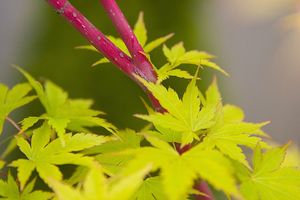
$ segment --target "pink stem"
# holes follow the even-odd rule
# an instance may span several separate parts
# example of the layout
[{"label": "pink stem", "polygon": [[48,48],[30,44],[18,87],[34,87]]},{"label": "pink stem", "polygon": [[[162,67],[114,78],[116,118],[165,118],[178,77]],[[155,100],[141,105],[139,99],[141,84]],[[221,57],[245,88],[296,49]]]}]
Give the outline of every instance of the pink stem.
[{"label": "pink stem", "polygon": [[100,2],[109,16],[118,32],[123,40],[129,51],[132,57],[134,63],[140,70],[143,74],[140,75],[145,78],[147,80],[152,82],[156,82],[157,80],[157,75],[148,59],[145,55],[145,53],[143,49],[132,30],[125,17],[119,7],[115,1],[116,0],[100,0]]},{"label": "pink stem", "polygon": [[199,191],[207,195],[208,196],[200,195],[195,195],[195,199],[198,200],[214,200],[214,197],[208,185],[205,181],[200,181],[199,183],[195,184],[194,188]]},{"label": "pink stem", "polygon": [[124,52],[117,47],[100,31],[90,22],[75,8],[71,4],[68,0],[46,0],[50,5],[70,23],[101,53],[107,58],[116,66],[132,79],[136,82],[145,90],[149,97],[154,108],[159,111],[163,110],[163,109],[157,100],[153,96],[152,94],[147,91],[145,87],[137,80],[134,74],[137,74],[149,81],[157,81],[156,74],[152,73],[153,69],[151,65],[149,69],[143,69],[146,71],[141,71],[133,62],[131,58],[127,56]]},{"label": "pink stem", "polygon": [[69,22],[97,49],[107,58],[115,65],[131,78],[135,80],[133,74],[137,73],[136,67],[133,63],[131,58],[126,55],[123,51],[118,48],[100,31],[90,22],[75,8],[71,4],[68,0],[47,0],[50,5]]},{"label": "pink stem", "polygon": [[187,151],[192,147],[191,144],[188,144],[182,147],[181,148],[181,144],[177,143],[176,142],[175,147],[177,152],[181,155]]}]

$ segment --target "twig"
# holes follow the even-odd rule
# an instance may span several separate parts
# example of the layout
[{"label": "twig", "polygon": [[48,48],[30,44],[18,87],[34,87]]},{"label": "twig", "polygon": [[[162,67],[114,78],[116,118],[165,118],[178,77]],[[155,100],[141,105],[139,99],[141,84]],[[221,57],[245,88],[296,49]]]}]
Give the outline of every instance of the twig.
[{"label": "twig", "polygon": [[90,22],[74,7],[71,4],[68,0],[46,0],[56,11],[58,13],[64,17],[68,22],[74,26],[74,28],[80,32],[96,49],[127,75],[131,78],[135,80],[133,75],[136,74],[136,70],[131,58],[127,56],[124,52],[117,47],[100,31]]},{"label": "twig", "polygon": [[6,119],[9,123],[13,125],[18,131],[17,135],[20,135],[25,136],[23,137],[29,141],[30,139],[26,134],[25,135],[23,131],[14,120],[7,116]]},{"label": "twig", "polygon": [[6,120],[11,124],[12,124],[20,133],[21,129],[16,122],[9,117],[6,117]]},{"label": "twig", "polygon": [[119,7],[115,1],[116,0],[100,0],[100,2],[109,16],[118,32],[123,40],[129,51],[136,67],[140,69],[141,75],[143,77],[147,80],[152,82],[156,82],[157,81],[157,77],[156,73],[148,59],[145,55],[145,53],[143,49],[132,30],[125,17]]}]

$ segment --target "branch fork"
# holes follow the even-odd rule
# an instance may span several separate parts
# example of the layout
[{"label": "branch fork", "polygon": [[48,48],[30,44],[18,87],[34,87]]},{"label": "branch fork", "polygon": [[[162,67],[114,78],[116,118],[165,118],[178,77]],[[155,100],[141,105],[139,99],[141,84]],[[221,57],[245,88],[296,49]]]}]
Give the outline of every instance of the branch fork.
[{"label": "branch fork", "polygon": [[[153,66],[146,56],[144,50],[140,44],[115,0],[100,0],[101,4],[110,18],[120,36],[124,42],[131,56],[130,57],[116,46],[81,13],[67,0],[46,0],[54,9],[58,13],[61,15],[78,31],[105,57],[128,76],[143,88],[143,89],[147,94],[153,106],[157,111],[162,113],[166,111],[160,104],[156,98],[150,93],[136,77],[137,74],[149,82],[157,82],[157,75]],[[212,194],[205,182],[201,182],[201,185],[195,185],[195,189],[197,189],[202,193],[208,194],[213,200]],[[190,145],[181,149],[177,147],[177,151],[182,153],[190,148]],[[197,194],[196,199],[199,200],[205,200],[208,198]]]}]

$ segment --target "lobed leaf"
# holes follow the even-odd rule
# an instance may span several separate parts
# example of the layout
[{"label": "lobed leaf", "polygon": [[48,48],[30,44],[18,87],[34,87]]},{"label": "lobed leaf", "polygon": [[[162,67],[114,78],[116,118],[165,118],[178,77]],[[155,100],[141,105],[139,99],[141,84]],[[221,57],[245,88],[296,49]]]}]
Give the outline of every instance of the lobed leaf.
[{"label": "lobed leaf", "polygon": [[[211,183],[215,188],[220,189],[230,194],[236,195],[237,191],[235,185],[235,181],[233,177],[233,172],[229,162],[220,152],[213,150],[205,150],[202,145],[198,145],[192,149],[180,155],[167,143],[154,137],[146,136],[147,139],[153,147],[143,147],[134,151],[135,158],[131,160],[127,166],[123,170],[123,174],[125,175],[143,166],[151,164],[153,166],[152,170],[155,171],[160,168],[159,176],[162,180],[163,190],[168,198],[167,199],[177,200],[185,198],[191,190],[194,181],[199,177]],[[223,180],[218,179],[221,175]],[[180,187],[178,187],[178,183],[180,183]]]},{"label": "lobed leaf", "polygon": [[17,184],[11,174],[9,172],[8,177],[6,182],[0,179],[0,199],[15,200],[47,200],[52,198],[52,194],[50,192],[46,192],[39,190],[33,190],[35,182],[35,180],[33,180],[23,189],[19,189],[18,185]]},{"label": "lobed leaf", "polygon": [[0,83],[0,134],[2,133],[3,129],[3,125],[5,121],[9,114],[18,108],[23,106],[29,103],[35,99],[37,97],[33,96],[28,96],[28,94],[31,90],[32,89],[30,85],[26,83],[18,84],[9,90],[10,89],[6,86]]},{"label": "lobed leaf", "polygon": [[214,57],[206,52],[193,50],[191,51],[186,51],[182,42],[180,42],[169,48],[165,45],[163,47],[163,52],[165,56],[167,59],[168,63],[162,66],[161,68],[157,69],[158,79],[161,82],[171,76],[174,76],[187,79],[191,79],[192,77],[187,71],[179,70],[178,67],[184,64],[197,65],[195,66],[209,67],[219,71],[226,75],[228,75],[229,74],[225,71],[215,63],[210,60]]},{"label": "lobed leaf", "polygon": [[[184,94],[182,99],[180,99],[175,91],[171,88],[167,89],[160,84],[156,84],[148,82],[140,78],[140,80],[154,96],[167,111],[166,113],[161,113],[155,112],[148,115],[135,115],[138,117],[153,123],[157,130],[161,129],[160,126],[165,130],[170,130],[182,134],[182,138],[181,142],[183,145],[186,144],[191,143],[194,139],[199,140],[199,136],[202,130],[205,130],[209,128],[214,125],[216,116],[221,99],[214,100],[214,102],[208,102],[215,98],[212,94],[208,93],[206,103],[203,99],[203,96],[199,90],[196,85],[196,76],[190,83],[187,88]],[[167,133],[171,131],[163,131],[162,134]],[[205,103],[206,105],[202,104]]]},{"label": "lobed leaf", "polygon": [[63,139],[65,134],[68,129],[74,131],[81,131],[85,130],[85,127],[102,127],[111,132],[114,133],[116,128],[111,124],[98,116],[104,112],[91,109],[92,102],[90,100],[76,99],[69,99],[68,94],[59,87],[50,81],[46,81],[45,85],[44,87],[26,72],[22,69],[18,68],[21,73],[25,76],[31,85],[35,90],[39,98],[47,113],[39,117],[28,117],[22,121],[22,131],[26,131],[40,120],[46,120],[49,125],[56,131],[61,140],[62,144],[66,143]]},{"label": "lobed leaf", "polygon": [[87,175],[82,190],[77,190],[68,185],[65,184],[50,178],[48,182],[49,184],[54,190],[59,200],[69,200],[73,199],[80,200],[96,200],[101,199],[112,200],[116,200],[121,198],[123,200],[130,200],[133,195],[141,185],[144,177],[149,170],[149,167],[146,167],[135,172],[125,177],[111,178],[109,182],[104,175],[101,168],[97,166],[93,166]]},{"label": "lobed leaf", "polygon": [[51,136],[52,132],[49,126],[45,122],[42,126],[34,131],[31,140],[31,145],[24,139],[20,136],[17,136],[17,144],[21,151],[26,155],[27,159],[19,159],[12,162],[10,166],[18,168],[18,177],[22,188],[25,186],[31,175],[33,170],[36,169],[40,177],[45,181],[47,181],[48,174],[50,173],[53,179],[62,180],[62,174],[59,169],[56,165],[72,164],[79,165],[88,166],[92,164],[93,160],[91,157],[87,157],[83,155],[76,152],[101,144],[107,141],[106,137],[80,133],[73,135],[69,134],[63,135],[65,143],[64,145],[57,139],[50,141]]},{"label": "lobed leaf", "polygon": [[264,153],[261,152],[261,147],[258,145],[254,152],[253,163],[253,170],[243,169],[246,173],[242,174],[242,176],[240,172],[241,186],[241,191],[245,198],[251,200],[259,199],[264,200],[279,200],[284,199],[295,200],[300,198],[299,189],[300,191],[300,173],[299,169],[292,167],[283,167],[282,163],[284,159],[286,151],[286,147],[277,148],[273,148],[268,150]]}]

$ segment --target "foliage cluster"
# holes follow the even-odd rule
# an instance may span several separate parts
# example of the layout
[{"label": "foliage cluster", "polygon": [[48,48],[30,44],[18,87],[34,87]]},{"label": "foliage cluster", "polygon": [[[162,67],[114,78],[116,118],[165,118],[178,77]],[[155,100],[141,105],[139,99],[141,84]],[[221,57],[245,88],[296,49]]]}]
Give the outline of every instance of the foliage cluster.
[{"label": "foliage cluster", "polygon": [[[165,110],[164,114],[153,110],[144,101],[148,114],[135,114],[136,117],[149,122],[148,126],[139,131],[129,129],[121,130],[104,119],[103,112],[93,109],[91,99],[71,99],[64,90],[50,81],[46,81],[43,85],[22,69],[17,69],[27,78],[28,83],[19,84],[10,89],[6,85],[0,84],[0,131],[2,133],[3,125],[12,111],[37,99],[46,111],[39,116],[29,116],[20,121],[20,129],[1,156],[0,169],[8,171],[7,177],[0,181],[0,199],[17,200],[45,200],[49,199],[72,200],[119,200],[172,200],[193,199],[195,194],[202,195],[193,186],[200,180],[206,181],[211,187],[230,198],[252,200],[300,200],[300,176],[299,163],[285,161],[288,145],[277,147],[267,142],[268,135],[261,129],[269,122],[255,123],[245,122],[242,108],[229,104],[224,104],[215,78],[206,91],[200,91],[197,85],[199,67],[194,76],[179,67],[189,65],[213,68],[225,74],[228,74],[212,61],[213,56],[205,52],[185,50],[183,43],[179,43],[170,48],[164,45],[162,49],[167,61],[165,65],[156,69],[159,79],[157,83],[148,82],[141,77],[137,77],[159,102]],[[147,43],[147,32],[141,14],[135,26],[134,32],[147,53],[166,42],[172,36],[169,35]],[[181,98],[174,89],[165,87],[162,82],[171,76],[174,76],[191,80]],[[11,162],[4,162],[5,158],[15,149],[23,154]],[[129,53],[121,39],[108,36],[124,52]],[[72,166],[72,173],[68,175],[61,166]],[[35,180],[45,182],[45,188],[38,188]],[[94,65],[109,62],[104,57]],[[82,46],[78,48],[96,50],[91,46]],[[249,159],[249,153],[245,153],[246,147],[248,152],[253,152],[252,159]],[[191,147],[186,151],[181,150],[187,146]]]}]

